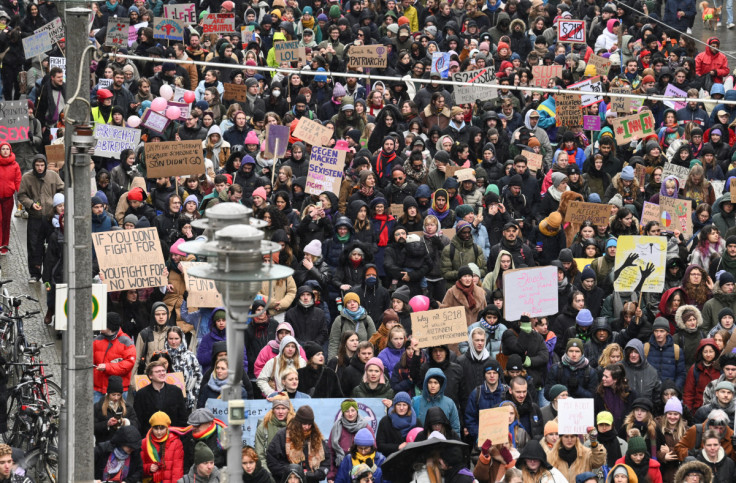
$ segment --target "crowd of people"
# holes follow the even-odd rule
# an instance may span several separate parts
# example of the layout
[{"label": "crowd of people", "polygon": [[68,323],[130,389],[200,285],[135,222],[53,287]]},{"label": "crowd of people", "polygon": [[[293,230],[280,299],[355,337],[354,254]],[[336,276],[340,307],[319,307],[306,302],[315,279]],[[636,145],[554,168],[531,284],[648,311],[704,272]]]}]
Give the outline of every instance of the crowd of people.
[{"label": "crowd of people", "polygon": [[[254,1],[211,0],[195,3],[196,21],[185,27],[182,41],[161,40],[153,27],[165,9],[162,0],[92,1],[89,34],[98,51],[91,66],[90,121],[141,131],[140,143],[112,158],[93,155],[97,191],[92,198],[92,233],[155,227],[166,263],[166,286],[108,293],[107,328],[94,338],[95,478],[100,481],[217,482],[225,476],[224,424],[207,404],[228,388],[227,309],[190,307],[181,263],[196,260],[180,246],[202,235],[195,222],[219,203],[245,204],[264,223],[265,239],[281,244],[281,250],[263,260],[293,268],[293,275],[261,288],[247,323],[241,386],[242,399],[266,399],[272,407],[257,423],[254,445],[242,449],[243,481],[254,483],[368,483],[372,481],[451,483],[690,483],[731,482],[736,471],[735,403],[736,219],[730,188],[736,172],[736,76],[716,34],[702,46],[690,34],[699,13],[694,1],[479,0],[292,0]],[[0,256],[7,255],[12,216],[26,220],[29,282],[46,284],[46,324],[54,322],[55,285],[64,281],[64,170],[47,161],[45,146],[63,143],[64,111],[71,94],[63,69],[49,61],[66,53],[63,38],[46,55],[25,59],[22,40],[61,15],[55,1],[0,0],[0,52],[3,98],[28,102],[28,139],[0,145]],[[662,293],[616,292],[618,239],[639,234],[665,238],[667,251]],[[538,265],[557,267],[558,311],[506,320],[504,307],[520,304],[504,295],[504,272]],[[555,94],[531,92],[539,66],[563,66],[543,87],[563,90],[586,79],[600,80],[604,96],[581,111],[600,120],[600,131],[557,125]],[[312,145],[293,134],[301,119],[316,121],[334,132],[326,146],[346,152],[346,163],[339,190],[313,194],[307,187]],[[201,141],[206,170],[201,176],[147,177],[147,143]],[[461,306],[468,326],[467,341],[424,348],[412,334],[412,313]],[[456,73],[483,69],[494,74],[498,90],[471,103],[455,103],[460,87],[436,82]],[[568,397],[594,399],[595,421],[585,434],[560,433],[557,404]],[[161,132],[141,124],[141,117],[179,90],[192,102],[186,120],[171,119]],[[693,233],[662,220],[641,223],[645,202],[658,204],[667,198],[687,201]],[[622,144],[613,126],[617,118],[637,112],[652,113],[654,132]],[[565,217],[573,200],[609,206],[609,223],[569,223]],[[508,407],[508,439],[482,438],[481,410]],[[388,59],[386,68],[349,68],[352,47],[383,45]],[[104,46],[109,18],[128,19],[134,33],[125,49]],[[280,159],[267,152],[267,125],[289,126],[288,148]],[[558,25],[573,18],[585,21],[585,43],[558,43]],[[9,448],[0,445],[0,481],[25,482]],[[234,33],[203,33],[208,13],[234,14]],[[333,426],[319,428],[314,419],[326,398],[343,400]],[[274,45],[297,40],[307,59],[279,64]],[[626,86],[643,101],[618,112],[607,92]],[[360,398],[382,399],[386,411],[373,421],[360,411]],[[673,86],[690,98],[674,108],[652,97]],[[245,86],[245,101],[225,100],[226,83]],[[433,70],[435,53],[449,53],[448,73]],[[611,61],[609,73],[597,71],[592,54]],[[715,29],[734,27],[729,0],[725,23],[718,19]],[[181,373],[180,385],[171,384],[171,373]],[[101,279],[95,254],[93,278]],[[396,79],[375,82],[368,74]]]}]

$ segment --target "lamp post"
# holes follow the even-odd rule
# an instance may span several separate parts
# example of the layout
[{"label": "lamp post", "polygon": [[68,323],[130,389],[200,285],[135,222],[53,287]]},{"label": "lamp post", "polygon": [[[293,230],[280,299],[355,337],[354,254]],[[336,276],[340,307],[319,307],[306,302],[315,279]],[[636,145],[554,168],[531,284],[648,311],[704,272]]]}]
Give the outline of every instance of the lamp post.
[{"label": "lamp post", "polygon": [[[184,252],[208,258],[208,264],[190,268],[187,272],[190,276],[214,281],[226,307],[227,323],[226,327],[227,353],[229,369],[227,382],[222,391],[222,399],[228,401],[241,399],[241,382],[243,375],[243,357],[245,332],[252,304],[264,281],[269,281],[269,303],[263,310],[267,310],[272,294],[271,282],[291,276],[294,270],[285,266],[262,262],[264,255],[278,252],[281,248],[278,243],[263,240],[264,233],[256,227],[266,225],[262,220],[251,220],[252,209],[236,203],[220,203],[206,211],[207,218],[193,222],[194,227],[206,229],[203,239],[182,244],[179,248]],[[240,425],[229,424],[226,431],[227,465],[228,482],[242,481],[241,455],[242,451],[242,429]]]}]

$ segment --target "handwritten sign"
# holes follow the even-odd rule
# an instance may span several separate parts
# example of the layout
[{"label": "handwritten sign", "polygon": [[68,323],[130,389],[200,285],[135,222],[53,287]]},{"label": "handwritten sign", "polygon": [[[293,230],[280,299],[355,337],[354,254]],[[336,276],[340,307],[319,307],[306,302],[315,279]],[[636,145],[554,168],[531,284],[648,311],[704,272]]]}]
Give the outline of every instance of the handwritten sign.
[{"label": "handwritten sign", "polygon": [[612,118],[612,124],[616,142],[619,144],[624,144],[637,139],[656,133],[654,119],[651,112],[647,111],[621,118]]},{"label": "handwritten sign", "polygon": [[646,168],[647,167],[643,165],[638,163],[635,166],[635,178],[638,182],[640,187],[646,185],[646,174],[647,176]]},{"label": "handwritten sign", "polygon": [[529,151],[522,151],[521,154],[523,157],[527,159],[527,168],[533,171],[538,171],[542,169],[543,165],[543,155]]},{"label": "handwritten sign", "polygon": [[[628,114],[630,111],[630,103],[626,102],[630,99],[626,98],[617,96],[611,96],[611,103],[609,109],[617,113],[622,114]],[[614,86],[611,86],[609,91],[610,93],[631,94],[631,87],[627,85],[618,87]]]},{"label": "handwritten sign", "polygon": [[299,121],[293,133],[294,137],[305,141],[314,146],[323,146],[328,144],[333,134],[333,130],[322,125],[303,116]]},{"label": "handwritten sign", "polygon": [[97,141],[95,148],[95,156],[107,158],[119,159],[121,152],[126,149],[131,149],[135,150],[140,141],[141,133],[140,129],[135,129],[104,124],[95,124],[94,131],[94,136]]},{"label": "handwritten sign", "polygon": [[[687,98],[687,93],[671,84],[668,84],[664,92],[664,96],[671,97]],[[682,109],[687,105],[687,101],[676,102],[678,101],[664,101],[663,103],[668,106],[676,110]]]},{"label": "handwritten sign", "polygon": [[366,45],[358,46],[354,45],[350,47],[348,54],[349,58],[348,63],[348,68],[385,68],[387,65],[387,50],[382,44],[377,44],[375,45]]},{"label": "handwritten sign", "polygon": [[590,398],[568,398],[558,400],[558,431],[560,435],[579,435],[586,434],[588,427],[595,427],[594,414],[594,399]]},{"label": "handwritten sign", "polygon": [[471,168],[465,168],[459,170],[454,173],[454,177],[456,177],[459,182],[470,181],[475,181],[475,171]]},{"label": "handwritten sign", "polygon": [[512,304],[504,304],[504,319],[511,321],[519,320],[522,313],[528,312],[534,317],[550,315],[558,312],[557,268],[553,266],[538,267],[510,270],[503,272],[503,287],[504,299],[517,301]]},{"label": "handwritten sign", "polygon": [[42,55],[46,52],[51,49],[52,46],[48,31],[41,31],[22,39],[22,44],[26,59],[30,59],[34,57]]},{"label": "handwritten sign", "polygon": [[684,186],[686,180],[689,175],[689,169],[670,162],[668,162],[663,165],[661,178],[663,182],[668,176],[673,176],[677,178],[680,186]]},{"label": "handwritten sign", "polygon": [[106,34],[105,45],[117,48],[121,48],[126,46],[130,24],[130,20],[116,17],[109,17],[107,27]]},{"label": "handwritten sign", "polygon": [[624,292],[631,292],[641,286],[641,292],[657,292],[661,293],[664,289],[665,270],[667,247],[667,240],[665,236],[626,236],[618,237],[615,261],[615,272],[623,268],[614,284],[614,290]]},{"label": "handwritten sign", "polygon": [[53,144],[45,146],[46,157],[48,164],[48,169],[58,172],[63,166],[65,162],[65,148],[64,144]]},{"label": "handwritten sign", "polygon": [[222,298],[215,285],[215,281],[190,276],[188,273],[189,268],[207,265],[205,262],[181,262],[185,283],[188,293],[187,304],[189,308],[211,308],[224,306]]},{"label": "handwritten sign", "polygon": [[420,348],[430,347],[467,341],[468,336],[467,331],[467,322],[464,307],[448,307],[444,308],[415,313],[411,313],[412,333],[412,337],[418,339]]},{"label": "handwritten sign", "polygon": [[49,69],[52,69],[53,67],[57,67],[61,69],[63,73],[63,81],[66,82],[66,57],[49,57]]},{"label": "handwritten sign", "polygon": [[29,128],[28,105],[26,100],[19,100],[17,101],[0,101],[0,142],[7,142],[11,144],[28,141],[29,139]]},{"label": "handwritten sign", "polygon": [[154,28],[153,26],[154,39],[161,39],[168,40],[183,41],[184,37],[184,30],[186,26],[184,22],[180,20],[160,17],[156,17],[154,20]]},{"label": "handwritten sign", "polygon": [[593,77],[569,86],[568,89],[581,91],[589,93],[580,96],[580,102],[582,107],[586,107],[601,102],[603,99],[603,85],[599,77]]},{"label": "handwritten sign", "polygon": [[283,42],[278,42],[274,43],[274,50],[276,58],[276,62],[280,64],[283,63],[296,62],[300,60],[306,59],[306,51],[305,47],[299,45],[299,41],[285,41]]},{"label": "handwritten sign", "polygon": [[565,217],[565,222],[576,223],[582,223],[586,221],[590,221],[597,226],[604,226],[608,225],[611,212],[610,206],[606,204],[592,203],[576,201],[572,201],[568,206]]},{"label": "handwritten sign", "polygon": [[199,175],[205,172],[202,146],[200,141],[195,140],[191,141],[177,141],[153,143],[145,143],[145,152],[147,171],[147,177],[152,178],[183,175]]},{"label": "handwritten sign", "polygon": [[478,70],[459,72],[452,74],[452,80],[456,82],[471,82],[474,86],[456,85],[453,92],[456,105],[462,104],[473,103],[478,99],[482,101],[497,97],[497,89],[489,86],[498,86],[492,67]]},{"label": "handwritten sign", "polygon": [[731,201],[732,203],[736,203],[736,179],[732,179],[730,183],[729,189]]},{"label": "handwritten sign", "polygon": [[585,23],[583,20],[563,19],[558,20],[558,42],[585,43]]},{"label": "handwritten sign", "polygon": [[580,127],[583,121],[582,116],[581,104],[578,96],[573,94],[566,94],[561,93],[555,94],[556,114],[556,126],[575,127]]},{"label": "handwritten sign", "polygon": [[593,115],[583,115],[583,129],[593,131],[599,131],[601,127],[601,120],[599,116]]},{"label": "handwritten sign", "polygon": [[148,22],[141,22],[141,23],[130,26],[128,30],[128,46],[130,46],[137,41],[138,31],[143,28],[148,27]]},{"label": "handwritten sign", "polygon": [[275,124],[267,124],[266,129],[266,140],[265,151],[267,155],[279,158],[284,156],[288,145],[289,131],[289,127]]},{"label": "handwritten sign", "polygon": [[692,205],[690,200],[683,200],[667,197],[660,197],[660,208],[661,214],[660,221],[663,228],[669,231],[676,229],[682,232],[685,239],[689,239],[693,235],[692,214]]},{"label": "handwritten sign", "polygon": [[450,59],[450,54],[442,52],[435,52],[432,54],[431,69],[430,73],[439,73],[442,78],[448,78]]},{"label": "handwritten sign", "polygon": [[227,101],[245,102],[247,99],[247,87],[243,84],[223,83],[224,89],[223,99]]},{"label": "handwritten sign", "polygon": [[219,13],[215,14],[211,13],[204,16],[203,27],[203,34],[215,33],[219,34],[224,33],[235,33],[235,28],[234,13]]},{"label": "handwritten sign", "polygon": [[596,54],[591,54],[588,62],[596,67],[596,74],[604,76],[608,76],[612,63],[613,62],[609,60]]},{"label": "handwritten sign", "polygon": [[58,16],[57,18],[41,27],[33,32],[38,33],[44,31],[48,32],[50,39],[51,43],[56,43],[65,37],[65,30],[61,20]]},{"label": "handwritten sign", "polygon": [[486,440],[490,440],[495,444],[499,444],[506,443],[509,438],[509,407],[505,406],[502,407],[479,410],[478,441],[478,446],[482,446]]},{"label": "handwritten sign", "polygon": [[177,107],[180,109],[180,115],[178,120],[183,121],[189,118],[191,110],[191,104],[183,102],[168,101],[167,104],[168,106]]},{"label": "handwritten sign", "polygon": [[716,198],[720,197],[723,194],[725,194],[724,190],[725,186],[725,181],[723,180],[709,180],[710,183],[713,188]]},{"label": "handwritten sign", "polygon": [[186,24],[191,25],[197,23],[197,19],[195,6],[192,2],[188,4],[164,4],[163,9],[163,17],[169,19],[178,20]]},{"label": "handwritten sign", "polygon": [[253,41],[254,41],[255,37],[255,28],[252,24],[247,26],[241,26],[241,41],[244,49],[246,49],[248,44]]},{"label": "handwritten sign", "polygon": [[313,145],[309,161],[308,173],[305,188],[305,192],[316,195],[326,191],[338,194],[344,171],[346,152],[329,148]]},{"label": "handwritten sign", "polygon": [[[182,391],[183,396],[186,398],[186,387],[183,375],[181,372],[174,372],[172,373],[167,373],[165,383],[171,384],[179,387]],[[136,374],[134,377],[134,384],[137,392],[138,391],[151,384],[149,377],[145,375],[141,374]]]},{"label": "handwritten sign", "polygon": [[648,202],[644,202],[642,211],[642,215],[640,223],[643,228],[646,224],[653,221],[660,222],[660,205]]},{"label": "handwritten sign", "polygon": [[404,213],[403,204],[391,204],[389,207],[389,213],[396,218],[402,217]]},{"label": "handwritten sign", "polygon": [[547,87],[550,80],[556,77],[562,77],[563,65],[554,65],[542,66],[538,65],[532,67],[532,73],[533,77],[532,82],[532,86],[541,87]]},{"label": "handwritten sign", "polygon": [[148,108],[144,114],[141,120],[141,125],[153,131],[160,133],[164,132],[164,131],[168,125],[169,121],[165,116]]},{"label": "handwritten sign", "polygon": [[164,276],[165,266],[161,247],[156,227],[129,230],[120,230],[92,233],[94,247],[104,281],[110,291],[118,291],[161,286],[166,285],[168,279]]}]

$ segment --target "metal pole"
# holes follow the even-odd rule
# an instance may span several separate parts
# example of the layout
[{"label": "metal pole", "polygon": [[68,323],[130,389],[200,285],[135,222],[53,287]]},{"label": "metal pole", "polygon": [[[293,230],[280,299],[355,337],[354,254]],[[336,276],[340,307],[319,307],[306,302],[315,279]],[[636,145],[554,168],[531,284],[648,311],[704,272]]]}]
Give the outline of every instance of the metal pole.
[{"label": "metal pole", "polygon": [[[244,358],[244,336],[247,325],[239,319],[241,314],[233,310],[232,298],[234,297],[232,282],[226,282],[227,287],[225,297],[226,312],[227,316],[226,334],[228,365],[228,383],[223,389],[223,400],[237,400],[242,399],[242,385]],[[226,427],[227,439],[227,469],[228,481],[242,481],[242,426],[230,424]]]},{"label": "metal pole", "polygon": [[93,433],[92,330],[91,284],[92,278],[90,156],[88,151],[94,144],[91,128],[87,126],[90,117],[89,104],[82,102],[74,102],[70,99],[79,83],[81,95],[86,96],[89,91],[89,59],[82,57],[88,44],[88,21],[90,10],[85,8],[67,8],[66,12],[67,18],[67,99],[65,139],[67,165],[66,174],[66,201],[70,218],[67,222],[65,249],[68,287],[68,329],[64,337],[64,360],[65,374],[66,418],[61,435],[60,454],[60,481],[92,482],[94,469],[93,450]]}]

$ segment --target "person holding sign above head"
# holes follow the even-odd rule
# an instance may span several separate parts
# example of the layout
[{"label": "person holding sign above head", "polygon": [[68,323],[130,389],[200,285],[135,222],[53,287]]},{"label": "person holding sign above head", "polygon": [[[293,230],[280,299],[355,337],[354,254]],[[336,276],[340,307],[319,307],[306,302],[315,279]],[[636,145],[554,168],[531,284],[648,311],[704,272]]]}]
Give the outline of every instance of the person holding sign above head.
[{"label": "person holding sign above head", "polygon": [[575,481],[575,476],[585,472],[595,472],[606,463],[606,447],[598,443],[594,436],[595,428],[589,428],[588,434],[591,440],[591,448],[585,447],[577,434],[560,434],[560,438],[550,451],[548,458],[549,463],[556,468],[566,477],[568,481]]}]

